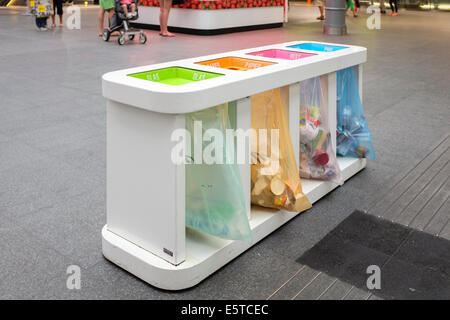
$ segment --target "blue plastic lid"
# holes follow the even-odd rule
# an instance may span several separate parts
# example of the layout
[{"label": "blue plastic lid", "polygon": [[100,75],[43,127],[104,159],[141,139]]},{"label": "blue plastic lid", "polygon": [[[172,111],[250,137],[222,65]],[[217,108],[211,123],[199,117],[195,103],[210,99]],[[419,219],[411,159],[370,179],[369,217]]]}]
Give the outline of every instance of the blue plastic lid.
[{"label": "blue plastic lid", "polygon": [[332,52],[347,48],[349,47],[344,46],[338,46],[325,44],[319,43],[304,43],[296,45],[288,46],[290,48],[300,49],[307,50],[323,52]]}]

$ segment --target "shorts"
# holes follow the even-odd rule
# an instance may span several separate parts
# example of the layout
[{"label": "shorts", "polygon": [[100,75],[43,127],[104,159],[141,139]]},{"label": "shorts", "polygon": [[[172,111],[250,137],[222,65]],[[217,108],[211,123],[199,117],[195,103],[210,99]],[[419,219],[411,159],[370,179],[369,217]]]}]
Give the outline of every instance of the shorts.
[{"label": "shorts", "polygon": [[322,0],[314,0],[314,4],[317,6],[324,6],[324,1]]},{"label": "shorts", "polygon": [[115,6],[114,0],[99,0],[99,3],[100,7],[106,10],[109,10],[114,8]]},{"label": "shorts", "polygon": [[54,11],[53,15],[63,15],[63,0],[53,0],[53,5]]}]

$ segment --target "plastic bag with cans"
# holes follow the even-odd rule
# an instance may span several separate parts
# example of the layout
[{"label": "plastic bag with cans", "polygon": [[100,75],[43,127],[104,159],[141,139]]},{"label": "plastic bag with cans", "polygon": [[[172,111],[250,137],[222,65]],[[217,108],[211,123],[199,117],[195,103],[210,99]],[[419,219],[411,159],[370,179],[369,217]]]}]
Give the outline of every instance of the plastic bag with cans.
[{"label": "plastic bag with cans", "polygon": [[359,158],[365,158],[373,160],[376,158],[375,151],[365,116],[358,88],[358,83],[353,68],[348,68],[337,72],[337,154],[341,156]]},{"label": "plastic bag with cans", "polygon": [[301,212],[311,207],[311,203],[303,193],[299,174],[283,105],[279,88],[251,96],[251,126],[255,133],[252,137],[251,194],[251,202],[260,206],[285,210],[292,212]]},{"label": "plastic bag with cans", "polygon": [[335,150],[332,145],[330,129],[328,122],[328,107],[325,100],[320,77],[317,77],[305,80],[300,83],[300,145],[300,174],[302,178],[309,178],[335,182],[342,185],[343,181],[341,177],[341,172],[337,162]]}]

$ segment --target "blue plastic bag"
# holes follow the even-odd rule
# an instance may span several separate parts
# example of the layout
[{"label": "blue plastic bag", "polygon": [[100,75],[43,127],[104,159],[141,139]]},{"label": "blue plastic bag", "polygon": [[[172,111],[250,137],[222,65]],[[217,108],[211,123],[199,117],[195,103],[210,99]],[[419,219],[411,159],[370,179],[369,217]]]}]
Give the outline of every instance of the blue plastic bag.
[{"label": "blue plastic bag", "polygon": [[374,161],[376,157],[374,148],[362,105],[361,99],[359,95],[358,85],[353,68],[352,67],[337,72],[337,154],[341,156],[359,158],[366,158]]},{"label": "blue plastic bag", "polygon": [[[226,144],[226,129],[230,128],[228,104],[219,106],[192,113],[186,115],[186,128],[191,136],[191,147],[187,150],[194,150],[194,127],[195,121],[201,121],[202,127],[201,133],[203,137],[208,129],[215,129],[223,141],[223,147],[214,151],[221,154],[221,163],[208,164],[203,160],[201,164],[193,163],[195,159],[191,157],[191,163],[185,164],[186,180],[186,226],[221,238],[236,240],[244,240],[251,243],[252,239],[245,203],[243,189],[238,167],[235,161],[227,161],[227,155],[226,148],[231,146]],[[211,142],[202,140],[201,145],[203,151]]]}]

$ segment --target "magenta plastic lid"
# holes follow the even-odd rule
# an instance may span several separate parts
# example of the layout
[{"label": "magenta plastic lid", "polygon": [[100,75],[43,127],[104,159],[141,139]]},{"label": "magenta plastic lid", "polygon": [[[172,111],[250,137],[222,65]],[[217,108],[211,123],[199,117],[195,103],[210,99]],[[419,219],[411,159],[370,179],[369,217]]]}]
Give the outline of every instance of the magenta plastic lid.
[{"label": "magenta plastic lid", "polygon": [[316,55],[317,54],[301,52],[287,50],[277,49],[269,49],[267,50],[260,51],[249,53],[248,52],[249,55],[262,56],[260,57],[272,58],[290,60],[296,60]]}]

